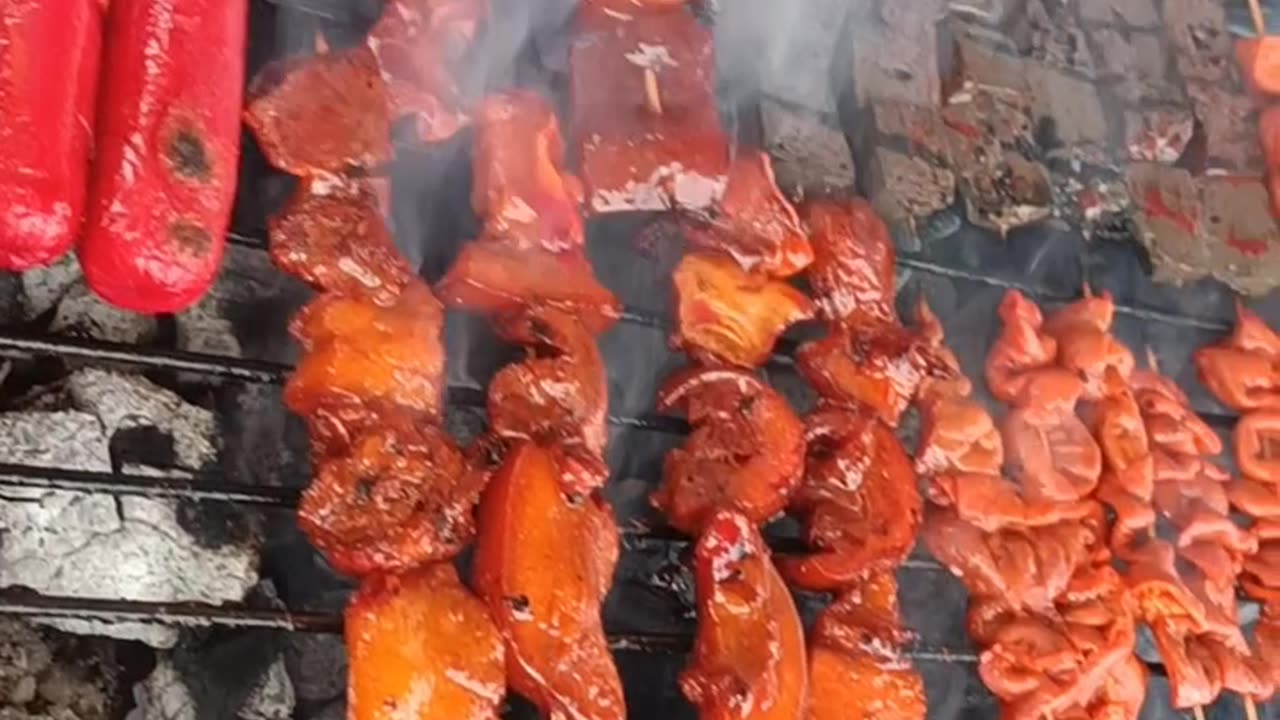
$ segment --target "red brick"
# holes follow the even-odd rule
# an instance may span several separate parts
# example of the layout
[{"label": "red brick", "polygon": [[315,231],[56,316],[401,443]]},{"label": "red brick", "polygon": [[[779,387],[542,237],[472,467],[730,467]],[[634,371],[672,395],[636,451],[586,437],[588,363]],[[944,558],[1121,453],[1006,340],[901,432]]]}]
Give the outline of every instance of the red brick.
[{"label": "red brick", "polygon": [[1165,0],[1165,26],[1179,72],[1186,80],[1209,83],[1239,82],[1235,72],[1233,38],[1227,29],[1225,13],[1221,3],[1216,0]]}]

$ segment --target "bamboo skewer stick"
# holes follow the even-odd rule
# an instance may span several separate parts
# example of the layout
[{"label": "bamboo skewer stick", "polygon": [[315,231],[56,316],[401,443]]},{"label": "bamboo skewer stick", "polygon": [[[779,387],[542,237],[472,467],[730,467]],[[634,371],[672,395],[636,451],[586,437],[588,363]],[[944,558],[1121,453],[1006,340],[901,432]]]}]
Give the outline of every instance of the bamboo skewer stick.
[{"label": "bamboo skewer stick", "polygon": [[1258,720],[1257,708],[1253,699],[1249,697],[1244,697],[1244,703],[1247,719],[1248,720]]},{"label": "bamboo skewer stick", "polygon": [[1262,37],[1266,35],[1266,23],[1259,0],[1247,0],[1258,37]]},{"label": "bamboo skewer stick", "polygon": [[1193,710],[1195,720],[1205,720],[1204,710],[1202,706],[1196,706]]},{"label": "bamboo skewer stick", "polygon": [[646,104],[650,111],[657,115],[663,115],[663,110],[656,71],[651,68],[646,67],[644,71],[644,84]]}]

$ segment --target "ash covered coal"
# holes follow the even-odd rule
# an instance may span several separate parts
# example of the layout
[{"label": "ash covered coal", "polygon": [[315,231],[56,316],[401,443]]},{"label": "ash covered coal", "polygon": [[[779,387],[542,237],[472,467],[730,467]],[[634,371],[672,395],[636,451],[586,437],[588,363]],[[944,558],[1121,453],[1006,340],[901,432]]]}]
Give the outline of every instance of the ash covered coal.
[{"label": "ash covered coal", "polygon": [[[171,500],[66,491],[8,488],[0,498],[0,587],[23,586],[46,594],[153,601],[194,600],[215,603],[241,599],[257,579],[258,535],[246,524],[243,532],[211,538],[192,532],[200,513]],[[141,378],[95,369],[78,370],[36,402],[46,409],[0,413],[0,453],[8,462],[44,467],[111,473],[115,464],[130,473],[186,477],[215,463],[217,456],[216,424],[212,412],[188,404],[176,395]],[[113,461],[112,440],[146,427],[167,439],[173,462],[168,468]],[[49,624],[71,631],[140,640],[157,647],[172,647],[178,636],[176,629],[155,625],[128,623],[105,625],[75,620],[49,620]]]},{"label": "ash covered coal", "polygon": [[40,630],[17,618],[0,618],[0,720],[107,720],[111,717],[117,679],[112,649],[101,643],[89,644],[82,640],[70,639],[48,630]]},{"label": "ash covered coal", "polygon": [[156,319],[150,316],[119,310],[97,298],[85,283],[80,267],[73,254],[69,254],[51,266],[33,269],[21,275],[21,303],[25,320],[33,321],[39,318],[48,318],[48,330],[52,333],[131,344],[145,344],[154,340],[158,331]]}]

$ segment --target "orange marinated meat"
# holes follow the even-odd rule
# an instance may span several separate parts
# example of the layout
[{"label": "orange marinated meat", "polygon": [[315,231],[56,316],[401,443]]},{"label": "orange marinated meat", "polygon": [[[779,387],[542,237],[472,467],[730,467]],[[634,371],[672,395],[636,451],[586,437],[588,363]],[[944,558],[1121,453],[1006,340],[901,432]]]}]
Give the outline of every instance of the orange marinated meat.
[{"label": "orange marinated meat", "polygon": [[1280,37],[1264,36],[1250,38],[1239,38],[1235,40],[1235,45],[1237,60],[1244,73],[1248,86],[1256,92],[1263,95],[1280,95]]},{"label": "orange marinated meat", "polygon": [[474,173],[472,208],[484,220],[484,238],[510,244],[519,249],[539,248],[552,252],[579,251],[584,244],[583,225],[577,209],[582,200],[581,183],[563,167],[564,146],[556,116],[548,102],[533,90],[518,90],[487,96],[477,110],[473,165]]},{"label": "orange marinated meat", "polygon": [[693,428],[683,446],[668,453],[664,461],[662,487],[652,496],[653,504],[664,512],[674,527],[696,535],[716,510],[731,509],[760,524],[780,513],[801,481],[804,467],[804,426],[784,398],[757,377],[745,371],[722,368],[687,369],[670,378],[659,393],[658,410],[684,412]]},{"label": "orange marinated meat", "polygon": [[415,275],[395,246],[379,208],[376,192],[368,182],[312,177],[302,179],[297,190],[283,210],[268,221],[271,258],[281,270],[304,280],[316,289],[351,296],[365,296],[380,305],[391,305]]},{"label": "orange marinated meat", "polygon": [[896,252],[887,227],[869,203],[859,198],[848,201],[810,201],[803,208],[805,221],[812,235],[814,261],[807,274],[815,297],[815,302],[823,319],[833,323],[859,323],[863,321],[897,322],[894,300],[896,292],[895,270]]},{"label": "orange marinated meat", "polygon": [[1036,377],[1027,371],[1049,367],[1056,360],[1058,349],[1057,341],[1043,329],[1043,316],[1039,307],[1016,290],[1010,290],[1005,294],[998,311],[1003,324],[1002,332],[990,352],[985,366],[987,385],[993,396],[1003,402],[1016,405],[1027,404],[1022,398],[1026,384]]},{"label": "orange marinated meat", "polygon": [[499,317],[495,324],[499,337],[526,347],[530,354],[529,359],[508,365],[497,372],[489,385],[487,406],[490,432],[504,438],[529,439],[558,446],[577,455],[584,467],[598,464],[598,468],[573,484],[579,492],[587,492],[603,485],[607,475],[607,467],[590,461],[603,453],[607,437],[605,419],[608,399],[605,369],[593,336],[575,317],[553,309],[535,309],[517,314]]},{"label": "orange marinated meat", "polygon": [[1102,468],[1102,456],[1097,444],[1073,410],[1084,386],[1074,374],[1054,368],[1035,370],[1020,376],[1021,396],[1034,399],[1030,405],[1018,405],[1006,416],[1002,429],[1007,462],[1015,467],[1014,475],[1026,499],[1038,502],[1069,502],[1081,499],[1092,493],[1099,480]]},{"label": "orange marinated meat", "polygon": [[1134,359],[1131,352],[1110,333],[1116,307],[1110,293],[1093,296],[1086,286],[1086,296],[1054,312],[1044,324],[1044,330],[1057,340],[1058,349],[1057,358],[1060,366],[1078,373],[1084,384],[1084,398],[1097,399],[1105,395],[1106,373],[1113,370],[1126,380],[1134,369]]},{"label": "orange marinated meat", "polygon": [[998,476],[1004,464],[1004,451],[1003,440],[990,415],[982,405],[964,395],[945,392],[927,393],[920,402],[921,426],[920,439],[916,455],[916,470],[927,478],[946,472]]},{"label": "orange marinated meat", "polygon": [[1272,483],[1280,482],[1280,410],[1261,410],[1244,414],[1238,422],[1233,435],[1235,460],[1239,469],[1246,478],[1253,478]]},{"label": "orange marinated meat", "polygon": [[316,458],[315,479],[302,495],[298,516],[299,525],[335,569],[345,574],[358,575],[378,571],[399,571],[454,557],[470,540],[474,533],[472,510],[479,497],[483,479],[471,471],[450,438],[426,422],[424,417],[398,412],[380,414],[378,423],[352,438],[346,452]]},{"label": "orange marinated meat", "polygon": [[1259,410],[1280,410],[1280,337],[1260,318],[1242,305],[1237,305],[1237,326],[1232,334],[1218,345],[1201,348],[1194,356],[1201,382],[1225,405],[1240,412]]},{"label": "orange marinated meat", "polygon": [[770,554],[752,520],[738,513],[723,510],[710,517],[694,549],[694,576],[697,595],[698,627],[691,664],[679,680],[683,692],[698,709],[701,720],[796,720],[804,715],[809,696],[803,628],[793,598],[770,559]]},{"label": "orange marinated meat", "polygon": [[514,313],[530,307],[548,307],[573,315],[594,335],[610,328],[621,314],[621,307],[616,297],[596,280],[589,262],[579,253],[554,254],[540,249],[521,251],[504,243],[483,238],[465,246],[453,266],[435,288],[444,304],[488,315]]},{"label": "orange marinated meat", "polygon": [[759,151],[742,151],[730,166],[726,189],[721,200],[704,214],[690,213],[685,232],[686,239],[695,246],[723,252],[734,258],[743,269],[775,278],[785,278],[800,272],[813,261],[814,252],[800,224],[796,211],[777,188],[769,155]]},{"label": "orange marinated meat", "polygon": [[890,428],[869,413],[824,407],[807,418],[808,459],[803,483],[792,499],[789,510],[799,515],[805,526],[807,542],[816,551],[808,556],[780,558],[778,567],[792,584],[811,591],[836,591],[856,582],[871,572],[888,571],[903,561],[914,546],[922,515],[922,505],[911,460]]},{"label": "orange marinated meat", "polygon": [[400,574],[376,575],[364,580],[345,611],[344,630],[349,657],[348,716],[352,720],[427,720],[446,717],[458,720],[497,720],[505,690],[503,641],[485,605],[462,585],[452,564],[440,563]]},{"label": "orange marinated meat", "polygon": [[730,164],[729,141],[721,125],[714,92],[714,51],[711,32],[686,7],[664,9],[649,4],[619,11],[595,2],[580,7],[569,62],[570,125],[586,191],[586,203],[592,213],[703,209],[711,207],[724,193]]},{"label": "orange marinated meat", "polygon": [[324,293],[301,310],[291,322],[290,331],[306,352],[285,387],[284,401],[292,411],[310,420],[313,414],[329,405],[372,403],[411,409],[430,421],[440,418],[444,384],[443,309],[425,285],[416,281],[407,285],[393,306],[381,306],[370,299]]},{"label": "orange marinated meat", "polygon": [[393,118],[412,117],[419,137],[423,142],[437,142],[451,137],[469,121],[453,71],[460,67],[488,11],[486,0],[391,0],[385,4],[382,16],[369,32],[367,43],[375,56],[387,89]]},{"label": "orange marinated meat", "polygon": [[626,714],[619,676],[610,652],[601,619],[601,605],[608,591],[618,556],[618,534],[609,505],[595,495],[568,494],[555,451],[531,442],[520,441],[513,444],[485,490],[477,513],[478,535],[474,561],[474,587],[489,607],[505,642],[508,685],[536,705],[545,716],[586,720],[621,720]]},{"label": "orange marinated meat", "polygon": [[836,601],[819,615],[813,630],[809,653],[810,720],[874,720],[891,717],[897,720],[923,720],[926,715],[926,700],[922,678],[898,649],[906,636],[900,627],[896,582],[891,573],[878,573],[837,596]]},{"label": "orange marinated meat", "polygon": [[1094,509],[1088,501],[1028,501],[1015,484],[997,475],[969,473],[957,474],[944,472],[933,477],[928,493],[931,501],[940,506],[953,508],[960,519],[984,531],[993,532],[1009,526],[1031,528],[1053,525],[1065,521],[1081,521],[1092,516]]},{"label": "orange marinated meat", "polygon": [[746,272],[730,256],[696,251],[685,256],[673,273],[677,318],[672,344],[702,364],[726,364],[744,367],[759,366],[767,360],[777,339],[790,325],[812,317],[813,308],[807,297],[786,283]]},{"label": "orange marinated meat", "polygon": [[299,176],[338,174],[349,170],[378,168],[392,159],[388,95],[374,55],[368,48],[358,47],[343,51],[277,61],[261,70],[248,87],[244,122],[253,132],[268,162],[278,169]]}]

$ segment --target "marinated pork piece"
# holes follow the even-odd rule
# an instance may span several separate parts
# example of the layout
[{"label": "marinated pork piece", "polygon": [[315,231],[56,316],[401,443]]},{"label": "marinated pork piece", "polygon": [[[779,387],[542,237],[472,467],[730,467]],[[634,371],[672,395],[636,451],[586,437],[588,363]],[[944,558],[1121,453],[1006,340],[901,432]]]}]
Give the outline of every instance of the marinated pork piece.
[{"label": "marinated pork piece", "polygon": [[652,499],[655,506],[664,511],[673,526],[696,536],[717,510],[732,510],[754,524],[766,522],[780,513],[799,484],[803,470],[805,445],[804,427],[782,396],[747,371],[708,367],[686,370],[670,379],[659,394],[659,411],[681,410],[694,429],[681,448],[670,451],[664,461],[662,486]]},{"label": "marinated pork piece", "polygon": [[548,102],[534,91],[516,91],[486,97],[478,109],[474,156],[475,176],[472,195],[473,210],[484,220],[484,237],[505,242],[518,249],[540,248],[550,252],[581,251],[584,241],[582,220],[578,212],[583,193],[580,181],[562,168],[564,149],[557,120]]},{"label": "marinated pork piece", "polygon": [[359,47],[343,51],[277,61],[261,70],[249,86],[243,121],[253,132],[269,163],[283,171],[300,176],[340,174],[351,169],[370,169],[380,167],[392,159],[389,100],[374,54],[368,48]]},{"label": "marinated pork piece", "polygon": [[351,296],[366,295],[380,305],[392,305],[414,274],[396,248],[379,208],[375,190],[369,182],[333,180],[314,177],[301,179],[298,189],[283,210],[268,220],[271,258],[279,268],[302,279],[318,290]]},{"label": "marinated pork piece", "polygon": [[494,617],[505,643],[509,686],[551,716],[589,720],[621,720],[626,714],[619,677],[610,654],[600,615],[602,602],[611,585],[618,554],[618,534],[609,505],[597,496],[576,494],[567,486],[557,451],[530,441],[516,442],[490,480],[477,512],[478,538],[475,554],[474,586]]},{"label": "marinated pork piece", "polygon": [[488,12],[488,0],[393,0],[387,3],[379,20],[370,31],[367,42],[375,57],[390,100],[392,120],[407,116],[414,118],[418,137],[425,142],[437,142],[452,136],[470,121],[455,75]]},{"label": "marinated pork piece", "polygon": [[704,720],[793,720],[802,716],[810,698],[803,629],[792,597],[770,560],[770,552],[750,519],[729,511],[719,511],[710,518],[695,548],[694,568],[699,622],[691,667],[681,676],[680,686]]},{"label": "marinated pork piece", "polygon": [[503,641],[485,606],[464,587],[451,563],[442,563],[398,575],[378,575],[364,582],[346,610],[344,627],[352,671],[348,693],[348,710],[351,720],[389,720],[400,717],[417,718],[446,717],[462,720],[496,720],[505,690]]},{"label": "marinated pork piece", "polygon": [[623,11],[591,2],[578,10],[576,33],[570,53],[570,91],[573,138],[591,213],[603,213],[633,210],[706,209],[724,194],[729,169],[729,144],[722,130],[713,91],[713,52],[711,35],[686,7],[637,6]]},{"label": "marinated pork piece", "polygon": [[736,261],[726,255],[697,251],[684,257],[672,275],[676,299],[677,315],[672,344],[703,364],[727,364],[743,368],[764,364],[779,337],[789,326],[813,316],[813,308],[808,298],[787,283],[744,271]]}]

